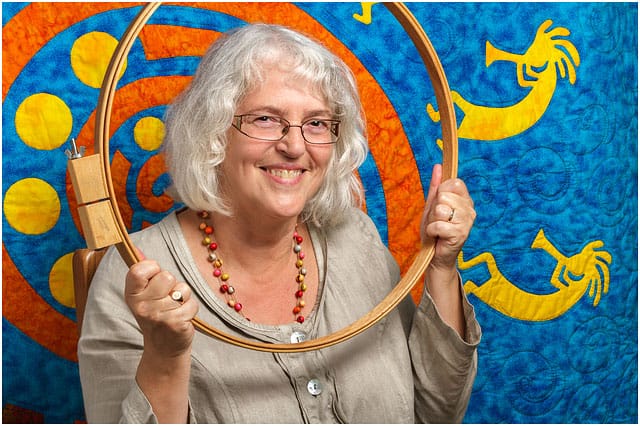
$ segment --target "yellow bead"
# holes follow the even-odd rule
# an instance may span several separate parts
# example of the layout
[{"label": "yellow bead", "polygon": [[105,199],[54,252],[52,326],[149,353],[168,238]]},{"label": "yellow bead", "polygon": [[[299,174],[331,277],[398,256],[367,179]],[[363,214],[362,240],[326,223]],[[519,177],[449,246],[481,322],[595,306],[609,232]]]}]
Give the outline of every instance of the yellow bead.
[{"label": "yellow bead", "polygon": [[300,274],[296,277],[296,281],[299,283],[302,283],[303,282],[305,277],[303,276],[305,275]]},{"label": "yellow bead", "polygon": [[298,306],[302,308],[304,307],[306,303],[305,302],[304,300],[301,300],[298,302]]},{"label": "yellow bead", "polygon": [[296,262],[296,266],[297,268],[301,268],[304,264],[302,260],[298,259]]},{"label": "yellow bead", "polygon": [[301,283],[300,286],[300,290],[305,291],[307,290],[307,285],[305,283]]},{"label": "yellow bead", "polygon": [[202,244],[204,245],[208,245],[212,242],[211,241],[209,237],[204,237],[202,241]]},{"label": "yellow bead", "polygon": [[222,261],[220,259],[216,259],[214,262],[214,266],[218,268],[220,268],[222,265]]},{"label": "yellow bead", "polygon": [[227,273],[223,273],[220,277],[221,280],[223,281],[227,281],[229,279],[229,275]]}]

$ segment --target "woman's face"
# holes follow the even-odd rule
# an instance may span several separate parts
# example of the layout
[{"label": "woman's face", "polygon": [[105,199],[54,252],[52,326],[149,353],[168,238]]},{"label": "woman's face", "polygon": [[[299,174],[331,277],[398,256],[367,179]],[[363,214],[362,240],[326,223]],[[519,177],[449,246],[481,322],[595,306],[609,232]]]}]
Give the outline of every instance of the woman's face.
[{"label": "woman's face", "polygon": [[[334,147],[330,145],[313,145],[305,142],[299,127],[291,127],[286,135],[279,141],[266,141],[253,139],[243,134],[232,126],[228,134],[229,138],[225,159],[222,165],[222,180],[224,194],[230,201],[234,215],[255,214],[259,217],[284,218],[296,218],[302,211],[307,201],[317,192],[323,181]],[[247,94],[237,107],[236,115],[255,114],[282,117],[294,126],[312,118],[332,119],[330,110],[323,96],[309,84],[296,79],[290,74],[273,66],[265,72],[266,78],[262,84]]]}]

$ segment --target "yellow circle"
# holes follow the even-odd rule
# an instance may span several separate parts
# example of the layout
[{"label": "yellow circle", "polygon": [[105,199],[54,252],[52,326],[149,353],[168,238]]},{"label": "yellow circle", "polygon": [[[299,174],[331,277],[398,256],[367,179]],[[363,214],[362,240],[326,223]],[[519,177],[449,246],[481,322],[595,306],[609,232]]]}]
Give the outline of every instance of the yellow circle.
[{"label": "yellow circle", "polygon": [[53,266],[49,274],[49,285],[52,296],[60,303],[66,307],[75,308],[75,299],[73,283],[72,263],[73,253],[69,253],[58,259]]},{"label": "yellow circle", "polygon": [[159,119],[155,117],[144,117],[137,122],[134,128],[134,141],[143,149],[149,151],[153,151],[159,148],[163,139],[165,130],[164,123]]},{"label": "yellow circle", "polygon": [[34,178],[25,178],[13,184],[6,192],[4,198],[4,214],[10,226],[21,233],[31,235],[38,235],[48,232],[57,223],[60,213],[61,207],[58,195],[54,188],[46,182],[40,179]]},{"label": "yellow circle", "polygon": [[[79,37],[72,46],[70,55],[71,61],[71,66],[77,78],[89,87],[100,88],[109,65],[111,58],[117,47],[118,40],[109,34],[104,32],[94,31]],[[126,59],[119,77],[121,77],[126,68],[127,64]]]},{"label": "yellow circle", "polygon": [[70,110],[63,100],[56,96],[46,93],[37,93],[28,97],[21,103],[16,112],[15,119],[16,132],[25,144],[36,149],[49,150],[58,148],[68,140],[72,129],[73,118]]}]

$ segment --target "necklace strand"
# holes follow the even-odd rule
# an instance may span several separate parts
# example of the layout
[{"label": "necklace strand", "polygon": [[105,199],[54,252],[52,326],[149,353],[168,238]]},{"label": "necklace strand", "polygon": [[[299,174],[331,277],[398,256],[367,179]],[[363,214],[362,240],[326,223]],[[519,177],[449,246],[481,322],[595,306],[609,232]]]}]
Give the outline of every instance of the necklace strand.
[{"label": "necklace strand", "polygon": [[[229,274],[224,272],[222,268],[223,264],[222,260],[216,252],[218,245],[213,239],[214,231],[213,226],[207,223],[207,219],[211,216],[208,211],[202,211],[197,214],[201,220],[199,227],[203,234],[202,244],[207,247],[208,252],[208,256],[207,260],[212,264],[213,270],[213,276],[218,280],[220,292],[224,295],[228,306],[232,308],[246,319],[250,321],[243,313],[243,306],[235,297],[236,291],[231,283]],[[294,308],[292,310],[295,320],[299,323],[303,323],[305,318],[301,313],[305,306],[304,293],[307,289],[307,285],[304,281],[307,272],[303,261],[305,257],[302,247],[303,237],[297,233],[297,225],[293,235],[293,251],[296,256],[296,260],[295,265],[297,272],[295,280],[296,284],[296,290],[294,294],[296,301]]]}]

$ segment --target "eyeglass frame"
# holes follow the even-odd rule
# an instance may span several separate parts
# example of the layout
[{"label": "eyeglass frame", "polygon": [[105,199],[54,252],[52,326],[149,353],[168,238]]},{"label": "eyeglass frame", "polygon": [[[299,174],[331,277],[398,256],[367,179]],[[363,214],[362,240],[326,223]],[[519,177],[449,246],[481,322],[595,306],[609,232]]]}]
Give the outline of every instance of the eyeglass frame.
[{"label": "eyeglass frame", "polygon": [[[303,139],[306,143],[313,145],[332,145],[337,143],[339,136],[341,120],[331,119],[327,119],[311,118],[304,121],[298,125],[293,125],[286,119],[280,116],[264,114],[241,114],[239,115],[234,115],[233,118],[232,126],[244,135],[250,138],[263,141],[274,142],[282,140],[289,132],[291,127],[296,127],[300,128]],[[282,131],[282,136],[277,139],[265,139],[252,136],[244,132],[240,127],[245,116],[267,117],[276,118],[280,121],[286,124]],[[314,120],[319,121],[328,122],[336,126],[336,140],[329,142],[310,142],[305,136],[303,129],[304,125]],[[332,127],[329,130],[330,134],[334,134],[331,130]]]}]

